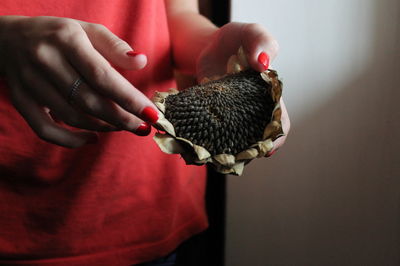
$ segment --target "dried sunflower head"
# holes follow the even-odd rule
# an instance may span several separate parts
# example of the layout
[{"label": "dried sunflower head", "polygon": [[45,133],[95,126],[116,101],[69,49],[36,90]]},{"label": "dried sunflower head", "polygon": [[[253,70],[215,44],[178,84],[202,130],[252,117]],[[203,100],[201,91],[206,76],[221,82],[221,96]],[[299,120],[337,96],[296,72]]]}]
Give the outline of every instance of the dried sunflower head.
[{"label": "dried sunflower head", "polygon": [[257,157],[264,157],[273,147],[273,140],[283,135],[280,118],[281,114],[279,103],[282,85],[278,78],[276,71],[270,70],[260,73],[247,68],[247,64],[244,60],[243,50],[240,49],[237,55],[231,57],[228,64],[228,75],[212,80],[207,80],[203,83],[179,92],[175,89],[168,92],[158,92],[153,100],[163,115],[156,124],[156,128],[165,132],[165,134],[157,133],[154,138],[161,150],[167,153],[180,153],[185,160],[187,164],[200,164],[210,163],[221,173],[241,174],[245,164]]}]

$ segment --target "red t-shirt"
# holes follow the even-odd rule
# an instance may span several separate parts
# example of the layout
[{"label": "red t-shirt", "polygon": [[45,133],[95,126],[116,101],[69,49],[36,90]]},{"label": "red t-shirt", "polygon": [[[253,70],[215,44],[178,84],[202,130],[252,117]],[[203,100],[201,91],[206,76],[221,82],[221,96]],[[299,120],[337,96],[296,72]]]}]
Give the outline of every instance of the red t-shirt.
[{"label": "red t-shirt", "polygon": [[[207,224],[204,202],[205,167],[187,166],[179,156],[163,154],[150,137],[139,137],[127,132],[100,133],[99,143],[75,149],[69,149],[46,143],[38,138],[11,104],[5,82],[0,82],[0,265],[128,265],[150,260],[163,256],[172,251],[184,240],[206,228]],[[164,1],[158,0],[29,0],[1,0],[0,15],[55,16],[67,17],[105,25],[117,35],[148,56],[148,64],[144,70],[123,72],[124,76],[149,97],[157,90],[162,91],[175,86],[171,63],[170,42],[165,11]]]}]

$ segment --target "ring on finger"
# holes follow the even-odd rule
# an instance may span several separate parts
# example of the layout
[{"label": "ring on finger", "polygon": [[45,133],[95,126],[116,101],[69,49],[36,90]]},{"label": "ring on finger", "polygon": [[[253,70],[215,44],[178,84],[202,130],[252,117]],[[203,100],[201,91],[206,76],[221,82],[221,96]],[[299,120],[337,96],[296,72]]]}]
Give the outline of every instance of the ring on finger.
[{"label": "ring on finger", "polygon": [[75,101],[75,99],[78,93],[79,86],[82,84],[83,80],[80,76],[79,78],[77,78],[69,88],[68,100],[68,103],[72,105]]}]

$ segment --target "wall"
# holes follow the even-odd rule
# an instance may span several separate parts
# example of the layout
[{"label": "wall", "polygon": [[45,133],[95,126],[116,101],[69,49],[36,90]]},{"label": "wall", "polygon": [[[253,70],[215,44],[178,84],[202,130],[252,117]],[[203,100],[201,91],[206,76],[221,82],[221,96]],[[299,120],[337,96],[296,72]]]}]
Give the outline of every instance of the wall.
[{"label": "wall", "polygon": [[269,29],[279,41],[281,48],[280,54],[272,66],[279,71],[284,83],[284,96],[292,121],[292,129],[286,145],[271,158],[254,161],[248,166],[243,177],[228,176],[227,236],[226,266],[309,265],[400,265],[400,73],[400,1],[396,0],[274,0],[232,0],[232,19],[238,21],[259,22]]}]

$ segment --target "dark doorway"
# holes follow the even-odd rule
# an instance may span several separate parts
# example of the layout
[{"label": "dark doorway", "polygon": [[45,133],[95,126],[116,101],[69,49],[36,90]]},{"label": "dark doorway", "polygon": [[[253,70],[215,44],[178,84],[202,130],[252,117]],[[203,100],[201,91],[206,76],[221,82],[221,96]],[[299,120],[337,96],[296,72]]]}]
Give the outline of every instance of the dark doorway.
[{"label": "dark doorway", "polygon": [[[215,172],[209,167],[206,194],[206,206],[209,219],[209,228],[204,232],[191,238],[180,247],[178,253],[178,266],[224,266],[225,234],[226,193],[226,176]],[[200,8],[200,12],[211,20],[215,25],[221,26],[229,22],[230,18],[230,0],[213,1],[209,0],[199,0]]]}]

